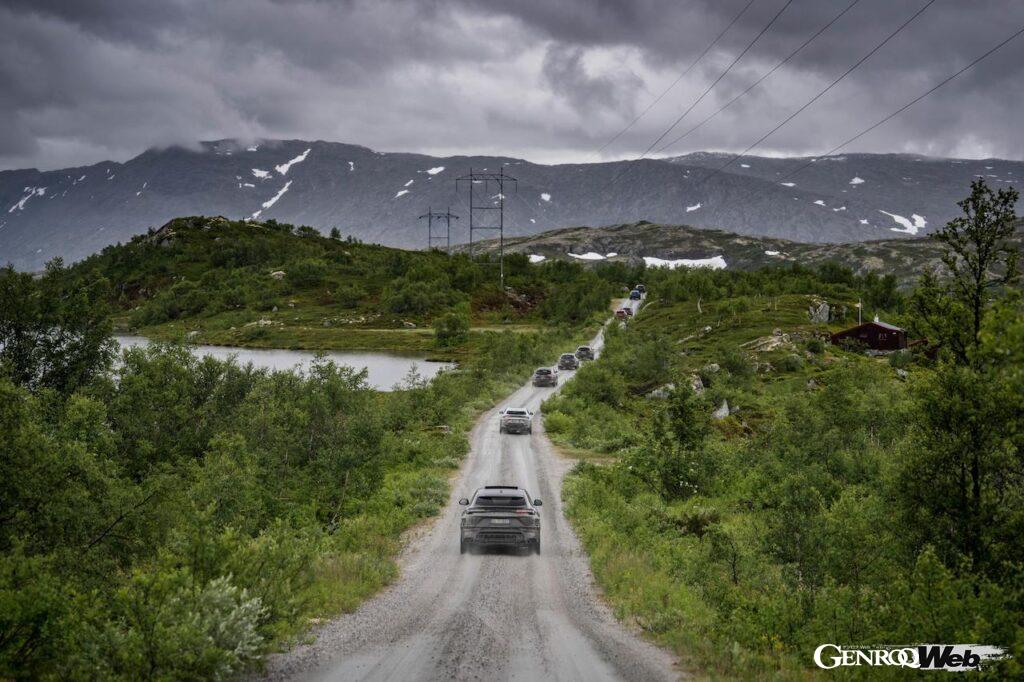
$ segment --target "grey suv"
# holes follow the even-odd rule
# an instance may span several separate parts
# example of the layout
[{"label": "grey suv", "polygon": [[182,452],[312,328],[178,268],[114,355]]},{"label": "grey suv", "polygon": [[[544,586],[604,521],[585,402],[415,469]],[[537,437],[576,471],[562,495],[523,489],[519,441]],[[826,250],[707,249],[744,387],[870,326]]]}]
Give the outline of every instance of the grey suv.
[{"label": "grey suv", "polygon": [[542,387],[547,386],[552,387],[557,386],[558,382],[557,375],[557,371],[547,367],[542,367],[535,370],[532,379],[532,385],[535,387]]},{"label": "grey suv", "polygon": [[501,410],[499,421],[499,432],[504,433],[532,433],[532,427],[533,413],[525,408],[512,407]]},{"label": "grey suv", "polygon": [[465,507],[461,515],[460,532],[460,554],[476,547],[500,546],[531,549],[539,555],[540,551],[541,518],[537,507],[543,506],[540,499],[531,499],[526,490],[514,486],[492,485],[478,489],[471,499],[461,498],[458,503]]},{"label": "grey suv", "polygon": [[589,346],[584,346],[578,347],[575,353],[576,357],[581,361],[586,360],[594,360],[595,356],[593,349]]},{"label": "grey suv", "polygon": [[579,368],[579,361],[574,353],[565,353],[560,356],[556,367],[560,370],[574,370]]}]

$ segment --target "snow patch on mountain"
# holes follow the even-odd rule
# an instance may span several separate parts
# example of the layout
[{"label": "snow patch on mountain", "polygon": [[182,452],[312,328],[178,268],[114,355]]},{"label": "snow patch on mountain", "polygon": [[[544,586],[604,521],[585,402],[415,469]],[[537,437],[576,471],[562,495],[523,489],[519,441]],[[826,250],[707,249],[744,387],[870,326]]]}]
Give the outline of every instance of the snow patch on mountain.
[{"label": "snow patch on mountain", "polygon": [[355,170],[355,165],[353,161],[348,161],[349,167],[349,171],[351,172]]},{"label": "snow patch on mountain", "polygon": [[880,209],[879,212],[889,216],[897,223],[903,227],[901,228],[894,227],[890,228],[891,231],[904,233],[912,235],[916,235],[920,229],[926,227],[927,223],[926,219],[922,216],[916,214],[912,214],[912,218],[910,219],[900,215],[888,212]]},{"label": "snow patch on mountain", "polygon": [[702,204],[699,202],[696,204],[691,206],[687,206],[686,208],[686,212],[692,212],[697,210],[701,208]]},{"label": "snow patch on mountain", "polygon": [[275,170],[282,175],[286,175],[293,165],[303,162],[307,157],[311,150],[309,147],[303,153],[297,156],[286,163],[275,166]]},{"label": "snow patch on mountain", "polygon": [[541,199],[546,202],[550,202],[552,196],[548,193],[541,193],[540,196]]},{"label": "snow patch on mountain", "polygon": [[546,260],[545,256],[537,254],[530,254],[528,257],[530,263],[535,264],[540,263]]},{"label": "snow patch on mountain", "polygon": [[258,218],[263,210],[271,208],[289,189],[292,183],[289,179],[277,194],[266,201],[262,203],[262,208],[252,214],[252,218]]},{"label": "snow patch on mountain", "polygon": [[36,196],[41,197],[45,195],[46,189],[45,187],[35,188],[37,187],[25,187],[24,190],[26,193],[22,198],[8,209],[8,213],[12,213],[16,210],[23,211],[26,204],[32,197]]},{"label": "snow patch on mountain", "polygon": [[853,185],[857,185],[862,184],[865,182],[862,178],[855,176],[850,180],[848,184]]},{"label": "snow patch on mountain", "polygon": [[682,259],[668,260],[655,257],[644,256],[643,260],[648,267],[662,267],[670,269],[676,269],[677,267],[698,268],[704,267],[712,269],[723,269],[728,267],[724,257],[721,255],[703,259]]},{"label": "snow patch on mountain", "polygon": [[566,255],[580,260],[595,261],[600,260],[604,260],[606,257],[593,251],[582,254],[575,254],[570,252]]},{"label": "snow patch on mountain", "polygon": [[795,185],[795,183],[789,182],[782,182],[784,183],[779,183],[783,186],[790,187],[794,187]]},{"label": "snow patch on mountain", "polygon": [[269,171],[253,168],[251,170],[253,175],[257,178],[262,180],[269,179],[270,175]]},{"label": "snow patch on mountain", "polygon": [[424,171],[422,171],[429,175],[433,176],[444,171],[446,167],[442,166],[436,166],[438,167],[433,167]]},{"label": "snow patch on mountain", "polygon": [[820,200],[815,200],[813,203],[820,206],[825,207],[826,205],[824,201],[819,199]]},{"label": "snow patch on mountain", "polygon": [[403,190],[405,189],[398,191],[395,196],[394,199],[396,199],[404,195],[409,193],[409,190]]},{"label": "snow patch on mountain", "polygon": [[402,186],[407,187],[408,187],[412,185],[414,183],[414,179],[410,179]]}]

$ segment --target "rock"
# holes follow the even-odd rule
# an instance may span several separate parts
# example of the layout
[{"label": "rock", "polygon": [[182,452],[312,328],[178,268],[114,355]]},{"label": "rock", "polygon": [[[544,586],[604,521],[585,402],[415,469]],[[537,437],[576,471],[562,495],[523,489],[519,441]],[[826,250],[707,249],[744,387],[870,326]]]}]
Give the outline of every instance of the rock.
[{"label": "rock", "polygon": [[782,336],[783,334],[782,330],[779,328],[774,328],[772,334],[775,336]]},{"label": "rock", "polygon": [[716,363],[711,363],[702,368],[702,373],[707,374],[714,374],[720,371],[720,366]]},{"label": "rock", "polygon": [[705,326],[702,330],[703,333],[709,333],[712,331],[712,327],[710,326]]},{"label": "rock", "polygon": [[769,373],[774,371],[774,366],[769,362],[764,362],[762,363],[758,363],[757,368],[757,372],[762,373]]},{"label": "rock", "polygon": [[200,334],[201,333],[197,330],[191,330],[193,331],[189,331],[186,335],[186,339],[191,340],[197,338]]},{"label": "rock", "polygon": [[675,388],[674,383],[668,383],[651,391],[646,397],[649,399],[667,399]]},{"label": "rock", "polygon": [[416,324],[409,321],[402,321],[403,328],[412,329],[418,328]]},{"label": "rock", "polygon": [[689,377],[691,388],[695,393],[701,393],[704,391],[705,387],[701,378],[699,375],[694,374]]},{"label": "rock", "polygon": [[811,322],[824,324],[829,322],[830,318],[830,307],[827,301],[820,301],[819,303],[810,305],[808,309],[808,314]]},{"label": "rock", "polygon": [[906,379],[909,375],[908,370],[898,368],[895,370],[898,377],[902,379]]},{"label": "rock", "polygon": [[806,389],[809,390],[814,390],[818,385],[814,378],[812,378],[807,380],[806,385]]},{"label": "rock", "polygon": [[272,312],[278,312],[278,306],[274,305],[272,309]]},{"label": "rock", "polygon": [[293,302],[289,302],[288,305],[288,307],[293,308],[295,307],[295,303]]},{"label": "rock", "polygon": [[331,321],[327,319],[324,319],[322,325],[323,323],[323,327],[331,327]]},{"label": "rock", "polygon": [[728,417],[730,413],[730,409],[727,400],[723,399],[723,401],[719,408],[716,409],[712,414],[712,419],[720,420]]},{"label": "rock", "polygon": [[277,280],[280,280],[284,278],[286,274],[285,271],[278,270],[271,273],[270,274],[271,277]]}]

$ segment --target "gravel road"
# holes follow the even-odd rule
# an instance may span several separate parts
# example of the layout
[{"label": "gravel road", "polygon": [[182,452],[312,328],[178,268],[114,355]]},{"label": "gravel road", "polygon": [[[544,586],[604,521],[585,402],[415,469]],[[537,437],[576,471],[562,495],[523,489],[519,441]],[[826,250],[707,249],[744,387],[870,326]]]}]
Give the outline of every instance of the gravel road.
[{"label": "gravel road", "polygon": [[[313,642],[268,658],[264,679],[355,680],[668,680],[681,677],[672,657],[617,622],[596,593],[586,556],[562,511],[561,483],[572,463],[555,453],[537,416],[533,435],[498,434],[498,409],[523,405],[538,413],[541,402],[557,388],[532,388],[528,383],[481,417],[471,432],[471,450],[453,486],[449,503],[433,523],[410,542],[400,558],[401,576],[396,582],[354,611],[318,628]],[[542,554],[491,551],[483,554],[459,555],[459,499],[486,484],[519,485],[542,500]],[[560,372],[560,383],[572,377],[573,372]],[[593,345],[601,346],[600,334]]]}]

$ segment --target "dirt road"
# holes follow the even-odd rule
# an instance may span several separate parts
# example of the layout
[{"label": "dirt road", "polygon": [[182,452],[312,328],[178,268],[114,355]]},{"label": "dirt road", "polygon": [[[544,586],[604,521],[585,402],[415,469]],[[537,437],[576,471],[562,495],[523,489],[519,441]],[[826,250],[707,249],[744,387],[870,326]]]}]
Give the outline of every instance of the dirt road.
[{"label": "dirt road", "polygon": [[[572,464],[554,452],[538,417],[532,435],[498,434],[498,409],[523,405],[538,413],[542,401],[557,389],[524,386],[479,419],[471,434],[471,451],[459,473],[448,504],[430,528],[405,550],[398,581],[355,611],[319,628],[314,642],[268,659],[267,679],[364,680],[667,680],[680,677],[671,657],[619,624],[595,593],[587,559],[562,512],[561,481]],[[503,552],[459,555],[459,499],[486,484],[519,485],[542,500],[542,554]],[[560,383],[571,378],[573,372],[561,372]]]}]

